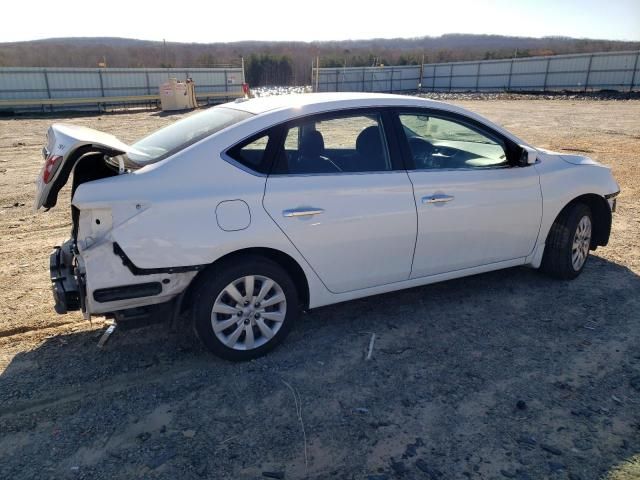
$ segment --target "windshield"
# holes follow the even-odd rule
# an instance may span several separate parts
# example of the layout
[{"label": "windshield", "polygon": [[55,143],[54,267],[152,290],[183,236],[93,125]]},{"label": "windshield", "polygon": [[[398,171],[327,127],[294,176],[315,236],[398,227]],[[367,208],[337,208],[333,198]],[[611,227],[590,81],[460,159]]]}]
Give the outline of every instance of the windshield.
[{"label": "windshield", "polygon": [[250,117],[254,115],[247,112],[221,107],[213,107],[180,120],[157,131],[148,136],[143,138],[132,145],[133,150],[127,153],[128,159],[140,166],[160,160],[210,135]]}]

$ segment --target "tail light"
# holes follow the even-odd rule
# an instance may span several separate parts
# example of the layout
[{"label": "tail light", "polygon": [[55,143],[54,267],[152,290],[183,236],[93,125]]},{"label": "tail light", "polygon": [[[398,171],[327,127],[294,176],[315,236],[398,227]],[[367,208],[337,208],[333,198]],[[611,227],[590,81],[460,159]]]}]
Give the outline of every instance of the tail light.
[{"label": "tail light", "polygon": [[62,156],[51,155],[47,157],[43,171],[42,177],[45,184],[49,183],[55,174],[61,163]]}]

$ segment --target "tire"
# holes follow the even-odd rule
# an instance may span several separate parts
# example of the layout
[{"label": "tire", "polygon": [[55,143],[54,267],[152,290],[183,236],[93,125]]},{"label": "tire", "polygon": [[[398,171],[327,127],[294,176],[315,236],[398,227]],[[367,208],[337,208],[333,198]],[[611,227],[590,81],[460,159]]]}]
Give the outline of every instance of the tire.
[{"label": "tire", "polygon": [[[202,342],[210,351],[222,358],[233,361],[245,361],[262,356],[282,342],[299,316],[300,308],[296,286],[285,270],[276,263],[263,257],[251,255],[226,261],[206,272],[199,278],[195,293],[193,310],[195,331]],[[247,289],[252,287],[253,291],[247,296]]]},{"label": "tire", "polygon": [[552,277],[566,280],[576,278],[582,271],[587,262],[593,233],[593,220],[590,208],[586,204],[578,203],[565,209],[554,222],[548,234],[541,266],[541,270]]}]

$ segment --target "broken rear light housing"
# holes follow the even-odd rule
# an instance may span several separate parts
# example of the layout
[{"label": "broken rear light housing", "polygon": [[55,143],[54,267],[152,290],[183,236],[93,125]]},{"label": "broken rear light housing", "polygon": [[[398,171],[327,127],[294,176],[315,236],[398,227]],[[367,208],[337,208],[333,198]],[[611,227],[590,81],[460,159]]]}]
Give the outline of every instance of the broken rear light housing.
[{"label": "broken rear light housing", "polygon": [[50,182],[61,163],[62,156],[55,155],[51,155],[47,157],[44,169],[43,170],[43,180],[45,184]]}]

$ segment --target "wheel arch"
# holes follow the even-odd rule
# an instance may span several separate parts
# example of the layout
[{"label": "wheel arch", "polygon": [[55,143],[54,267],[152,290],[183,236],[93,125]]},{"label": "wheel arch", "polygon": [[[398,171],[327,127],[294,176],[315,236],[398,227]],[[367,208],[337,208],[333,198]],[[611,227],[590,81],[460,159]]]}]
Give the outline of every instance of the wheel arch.
[{"label": "wheel arch", "polygon": [[290,275],[292,280],[298,288],[298,295],[302,309],[308,309],[310,297],[309,283],[304,271],[298,262],[288,254],[272,248],[254,247],[237,250],[229,253],[217,259],[202,270],[192,279],[188,287],[184,292],[181,304],[181,309],[186,310],[191,304],[193,299],[193,295],[200,279],[205,273],[215,269],[223,263],[233,259],[239,258],[250,255],[263,257],[273,261],[283,268]]},{"label": "wheel arch", "polygon": [[612,221],[612,214],[607,201],[603,196],[592,193],[588,193],[577,196],[567,203],[554,219],[554,223],[573,206],[580,203],[587,205],[591,211],[593,223],[593,234],[590,247],[593,251],[599,246],[606,246],[609,240]]}]

